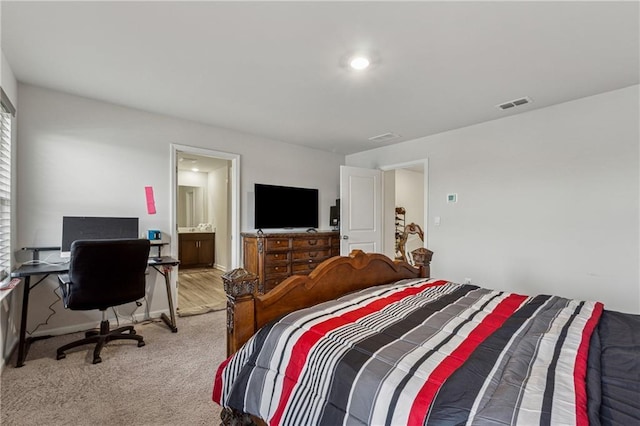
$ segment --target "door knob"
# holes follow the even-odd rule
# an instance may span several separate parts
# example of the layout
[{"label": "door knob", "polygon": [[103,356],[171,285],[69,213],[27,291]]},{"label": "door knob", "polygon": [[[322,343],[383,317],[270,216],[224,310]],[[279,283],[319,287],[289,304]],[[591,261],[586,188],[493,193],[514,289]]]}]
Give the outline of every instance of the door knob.
[{"label": "door knob", "polygon": [[347,240],[349,239],[349,236],[348,235],[344,235],[343,234],[342,239]]}]

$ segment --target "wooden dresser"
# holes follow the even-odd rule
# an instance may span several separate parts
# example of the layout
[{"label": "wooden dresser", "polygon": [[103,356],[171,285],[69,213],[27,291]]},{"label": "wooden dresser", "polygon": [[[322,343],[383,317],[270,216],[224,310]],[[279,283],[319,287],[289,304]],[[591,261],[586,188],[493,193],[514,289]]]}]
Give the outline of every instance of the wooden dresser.
[{"label": "wooden dresser", "polygon": [[303,232],[297,233],[242,233],[243,241],[244,269],[258,276],[258,292],[268,292],[285,279],[291,275],[302,275],[309,274],[318,264],[327,259],[340,254],[340,248],[339,231],[320,231],[312,233]]}]

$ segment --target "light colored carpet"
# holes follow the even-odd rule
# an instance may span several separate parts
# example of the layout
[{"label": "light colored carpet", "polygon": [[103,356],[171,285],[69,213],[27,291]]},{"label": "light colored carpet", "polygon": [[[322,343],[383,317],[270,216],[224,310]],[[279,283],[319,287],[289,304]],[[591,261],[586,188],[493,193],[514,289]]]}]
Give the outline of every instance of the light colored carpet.
[{"label": "light colored carpet", "polygon": [[135,342],[115,341],[108,343],[102,351],[102,364],[91,365],[93,346],[85,346],[68,351],[65,359],[57,361],[55,357],[57,347],[83,337],[81,332],[34,342],[28,354],[25,366],[15,369],[15,356],[5,368],[0,379],[0,425],[212,425],[220,423],[220,407],[211,400],[212,386],[217,366],[224,360],[226,352],[225,333],[226,312],[220,311],[197,316],[177,319],[178,333],[172,333],[162,321],[135,326],[137,333],[144,337],[147,346],[138,348]]},{"label": "light colored carpet", "polygon": [[227,300],[224,290],[222,278],[223,272],[213,268],[201,268],[199,269],[190,269],[180,270],[178,278],[178,303],[177,312],[179,316],[184,316],[195,315],[225,309]]}]

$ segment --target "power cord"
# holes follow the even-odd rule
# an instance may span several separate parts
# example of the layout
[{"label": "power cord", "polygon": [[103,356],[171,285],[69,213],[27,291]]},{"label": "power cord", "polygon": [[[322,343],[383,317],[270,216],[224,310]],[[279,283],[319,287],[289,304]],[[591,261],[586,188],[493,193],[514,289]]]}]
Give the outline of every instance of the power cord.
[{"label": "power cord", "polygon": [[30,336],[37,331],[40,327],[44,325],[48,325],[48,321],[53,315],[57,313],[53,307],[58,301],[62,301],[61,297],[56,290],[58,290],[58,287],[54,287],[53,290],[53,294],[56,295],[57,299],[48,306],[48,308],[51,312],[44,322],[39,323],[31,332],[25,330],[28,335]]},{"label": "power cord", "polygon": [[116,306],[112,306],[111,308],[115,316],[116,322],[116,327],[119,327],[120,325],[119,320],[119,316],[117,311],[115,307]]},{"label": "power cord", "polygon": [[[53,315],[58,312],[52,307],[61,300],[62,302],[62,297],[58,293],[59,287],[54,287],[52,292],[57,298],[47,307],[51,312],[48,316],[45,321],[38,324],[36,326],[32,331],[25,330],[27,335],[32,336],[39,328],[43,326],[48,325],[48,322]],[[134,319],[134,315],[138,308],[142,306],[142,303],[139,301],[135,301],[136,308],[131,314],[131,322],[134,324],[140,323]],[[120,315],[115,306],[112,309],[114,313],[116,319],[117,327],[120,327],[119,318]],[[148,320],[141,323],[142,324],[146,324],[152,322],[159,322],[154,320]],[[146,295],[144,298],[145,302],[147,302]],[[40,283],[44,278],[39,281],[36,285]],[[148,311],[148,303],[146,303],[147,307],[147,313]]]},{"label": "power cord", "polygon": [[[131,323],[133,324],[137,324],[138,322],[135,318],[135,312],[136,312],[138,308],[142,306],[142,303],[138,300],[135,301],[136,306],[136,310],[135,308],[128,316],[132,317],[131,318]],[[114,314],[116,318],[117,325],[118,327],[120,326],[119,321],[119,316],[126,316],[119,313],[115,306],[111,307]],[[144,298],[145,302],[146,300],[146,295]]]},{"label": "power cord", "polygon": [[[146,294],[143,299],[144,299],[145,305],[145,318],[149,318],[148,319],[138,322],[138,324],[143,325],[145,325],[155,323],[159,323],[163,322],[162,319],[158,318],[150,318],[150,307],[147,298]],[[140,302],[135,302],[138,303]]]}]

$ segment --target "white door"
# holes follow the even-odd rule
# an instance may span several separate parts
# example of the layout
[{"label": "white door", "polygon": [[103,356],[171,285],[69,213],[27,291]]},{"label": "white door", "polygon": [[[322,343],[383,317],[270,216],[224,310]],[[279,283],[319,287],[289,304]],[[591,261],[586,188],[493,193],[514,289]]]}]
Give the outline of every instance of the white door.
[{"label": "white door", "polygon": [[340,173],[340,212],[341,246],[340,251],[342,256],[347,256],[353,249],[359,249],[371,253],[381,253],[383,249],[382,244],[382,171],[345,166],[341,166]]}]

